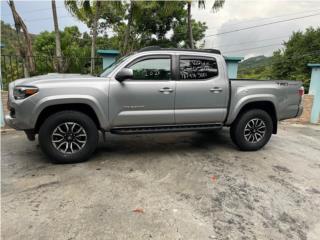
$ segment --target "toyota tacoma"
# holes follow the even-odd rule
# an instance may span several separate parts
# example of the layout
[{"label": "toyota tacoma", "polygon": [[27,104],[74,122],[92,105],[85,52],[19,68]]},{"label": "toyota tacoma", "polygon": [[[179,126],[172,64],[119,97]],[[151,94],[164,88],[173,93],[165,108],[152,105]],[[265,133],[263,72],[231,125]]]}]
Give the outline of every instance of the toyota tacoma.
[{"label": "toyota tacoma", "polygon": [[107,131],[114,134],[130,134],[212,130],[230,126],[230,137],[240,150],[251,151],[260,149],[268,142],[272,134],[276,134],[278,121],[300,116],[303,110],[302,103],[304,91],[301,82],[284,80],[263,80],[229,79],[225,60],[219,50],[211,49],[196,50],[184,49],[164,49],[157,47],[148,47],[130,55],[124,56],[108,67],[98,77],[78,74],[56,74],[56,73],[16,80],[9,85],[8,114],[5,119],[7,124],[13,128],[25,131],[29,140],[34,140],[37,134],[41,149],[56,163],[69,163],[85,161],[91,156],[97,147],[100,131],[104,137]]}]

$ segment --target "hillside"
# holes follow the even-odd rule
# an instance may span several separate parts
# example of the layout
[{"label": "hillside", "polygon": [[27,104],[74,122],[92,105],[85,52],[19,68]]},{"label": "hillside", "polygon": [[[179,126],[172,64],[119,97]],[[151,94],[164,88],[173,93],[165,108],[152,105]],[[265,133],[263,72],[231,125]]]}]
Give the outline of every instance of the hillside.
[{"label": "hillside", "polygon": [[263,56],[258,56],[249,58],[243,61],[239,64],[239,69],[244,69],[255,68],[265,66],[272,63],[271,62],[272,57],[268,57],[261,55]]},{"label": "hillside", "polygon": [[[8,24],[1,21],[1,43],[5,46],[2,50],[1,48],[1,54],[4,55],[19,55],[19,47],[17,35],[15,29],[13,28]],[[31,38],[34,39],[36,35],[34,34],[30,34]],[[20,38],[23,44],[23,38],[24,40],[22,33]]]},{"label": "hillside", "polygon": [[246,78],[265,79],[269,79],[271,74],[271,67],[272,57],[260,56],[255,56],[257,57],[252,57],[247,59],[243,61],[239,64],[238,74],[238,78]]}]

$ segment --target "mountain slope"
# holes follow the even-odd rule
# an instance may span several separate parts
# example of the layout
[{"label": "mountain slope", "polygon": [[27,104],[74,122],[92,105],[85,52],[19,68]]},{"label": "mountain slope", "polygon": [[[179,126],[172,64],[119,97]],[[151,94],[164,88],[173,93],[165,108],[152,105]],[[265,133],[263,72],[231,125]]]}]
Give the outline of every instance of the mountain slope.
[{"label": "mountain slope", "polygon": [[238,78],[243,78],[264,79],[269,79],[271,74],[271,65],[272,57],[260,56],[255,56],[257,57],[252,57],[245,60],[240,63],[239,62],[238,74]]}]

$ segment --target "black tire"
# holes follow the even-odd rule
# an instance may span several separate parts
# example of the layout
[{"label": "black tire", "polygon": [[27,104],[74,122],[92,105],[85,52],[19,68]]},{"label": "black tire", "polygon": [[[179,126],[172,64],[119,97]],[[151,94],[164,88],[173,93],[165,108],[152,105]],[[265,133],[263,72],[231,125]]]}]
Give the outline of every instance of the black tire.
[{"label": "black tire", "polygon": [[[86,161],[93,153],[97,146],[99,137],[97,127],[93,120],[85,114],[77,111],[62,111],[54,114],[48,117],[41,126],[39,132],[39,143],[41,148],[46,155],[55,163],[74,163]],[[71,151],[67,143],[65,148],[72,152],[71,153],[59,151],[57,147],[54,146],[54,136],[53,134],[59,126],[64,126],[67,122],[66,132],[69,132],[69,128],[73,128],[74,125],[80,129],[82,128],[81,132],[82,138],[82,143],[76,142],[71,145]],[[60,141],[67,141],[65,137],[60,137],[64,139]],[[72,146],[77,148],[75,152]],[[72,130],[70,130],[71,135]],[[83,137],[85,138],[83,141]],[[79,144],[81,147],[80,149]]]},{"label": "black tire", "polygon": [[[273,130],[273,124],[271,116],[265,111],[260,109],[251,109],[241,114],[233,123],[230,128],[230,136],[232,140],[241,150],[246,151],[254,151],[259,149],[263,147],[269,140],[272,134]],[[259,132],[256,131],[258,127]],[[249,126],[253,126],[252,128]]]}]

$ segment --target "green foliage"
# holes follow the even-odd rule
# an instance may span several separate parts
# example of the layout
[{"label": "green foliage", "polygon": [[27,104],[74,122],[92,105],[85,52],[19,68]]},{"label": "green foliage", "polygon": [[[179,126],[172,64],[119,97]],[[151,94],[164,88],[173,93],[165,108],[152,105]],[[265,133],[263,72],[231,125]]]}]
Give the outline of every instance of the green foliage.
[{"label": "green foliage", "polygon": [[[189,40],[190,39],[186,38],[187,34],[187,19],[184,19],[177,23],[173,29],[174,33],[171,39],[171,40],[173,47],[181,47],[185,48],[190,45],[188,44]],[[195,43],[201,40],[205,36],[205,32],[207,28],[206,23],[204,22],[198,22],[194,20],[192,20],[192,27],[194,44],[196,47]]]},{"label": "green foliage", "polygon": [[[12,26],[11,28],[10,24],[4,23],[1,19],[1,43],[5,45],[6,46],[2,49],[1,50],[1,54],[4,55],[18,55],[20,54],[19,49],[19,45],[16,31]],[[30,33],[31,39],[34,39],[35,35]],[[20,37],[20,39],[23,39],[23,36],[21,32]]]},{"label": "green foliage", "polygon": [[280,49],[273,54],[272,64],[272,68],[271,70],[272,74],[272,78],[281,79],[286,79],[299,80],[303,81],[305,87],[308,91],[310,80],[310,68],[306,65],[309,63],[320,63],[320,28],[315,29],[311,27],[304,32],[299,31],[293,33],[289,40],[283,44],[285,49]]},{"label": "green foliage", "polygon": [[272,57],[261,56],[250,58],[240,63],[238,77],[241,78],[270,79],[281,79],[298,80],[302,81],[307,92],[308,90],[310,82],[311,71],[307,64],[310,63],[320,63],[320,28],[315,29],[311,27],[304,32],[298,31],[299,32],[294,32],[288,41],[283,43],[284,48],[274,52]]},{"label": "green foliage", "polygon": [[245,60],[240,63],[239,65],[238,72],[238,76],[239,78],[258,79],[270,79],[271,77],[271,65],[272,57],[258,56],[257,57],[253,57]]}]

